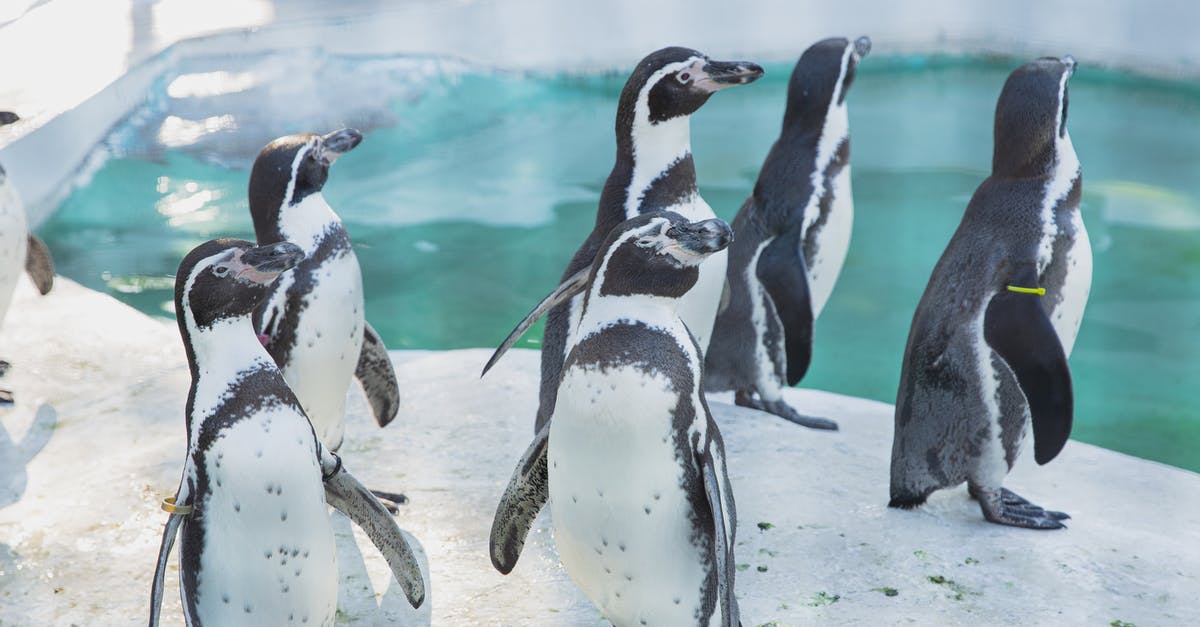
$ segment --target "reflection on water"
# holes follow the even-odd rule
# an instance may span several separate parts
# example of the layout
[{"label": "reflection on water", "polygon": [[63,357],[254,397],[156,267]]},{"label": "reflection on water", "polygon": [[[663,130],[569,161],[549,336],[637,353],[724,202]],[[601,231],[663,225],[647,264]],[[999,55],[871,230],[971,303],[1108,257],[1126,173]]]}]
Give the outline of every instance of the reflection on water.
[{"label": "reflection on water", "polygon": [[[492,347],[550,288],[594,220],[595,202],[613,160],[612,117],[623,76],[535,77],[479,72],[423,60],[303,58],[310,72],[297,88],[288,57],[193,60],[179,75],[227,72],[234,86],[166,76],[155,99],[109,139],[113,158],[64,204],[44,231],[64,274],[158,316],[171,308],[170,276],[184,253],[204,238],[253,235],[245,201],[247,169],[258,149],[275,135],[353,125],[368,131],[365,142],[335,165],[325,195],[348,223],[364,268],[369,318],[392,348]],[[1200,90],[1100,72],[1083,66],[1072,81],[1069,127],[1083,167],[1083,213],[1094,245],[1095,269],[1091,300],[1072,359],[1077,397],[1075,438],[1200,471],[1200,400],[1188,392],[1200,376],[1200,154]],[[910,318],[931,271],[976,187],[990,169],[992,114],[1000,87],[1016,62],[871,58],[861,68],[850,99],[856,217],[850,256],[830,302],[817,325],[813,365],[803,385],[893,402]],[[720,216],[730,218],[747,195],[779,126],[789,66],[773,66],[758,84],[717,94],[693,119],[693,145],[702,194]],[[232,124],[208,124],[188,142],[165,145],[158,138],[174,117],[195,122],[232,116]],[[537,346],[537,328],[519,345]]]}]

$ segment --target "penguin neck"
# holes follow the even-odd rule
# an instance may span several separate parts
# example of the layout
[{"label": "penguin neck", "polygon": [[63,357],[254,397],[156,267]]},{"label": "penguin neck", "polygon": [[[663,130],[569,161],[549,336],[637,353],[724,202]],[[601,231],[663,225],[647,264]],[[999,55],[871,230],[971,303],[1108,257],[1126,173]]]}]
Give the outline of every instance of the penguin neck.
[{"label": "penguin neck", "polygon": [[618,136],[624,140],[618,142],[617,163],[610,178],[627,178],[628,184],[624,186],[624,197],[621,205],[623,212],[620,220],[630,219],[646,211],[667,208],[654,206],[643,206],[647,193],[653,185],[669,183],[663,179],[670,177],[669,186],[675,189],[696,190],[696,175],[690,147],[690,115],[679,116],[656,123],[650,122],[648,109],[635,115],[626,129],[618,127]]},{"label": "penguin neck", "polygon": [[278,238],[268,243],[259,238],[260,245],[277,241],[287,241],[297,244],[309,255],[316,251],[321,241],[330,229],[341,227],[341,220],[325,200],[322,193],[318,191],[307,195],[299,202],[285,207],[280,211],[275,234]]},{"label": "penguin neck", "polygon": [[204,329],[189,329],[189,358],[192,365],[193,378],[197,383],[202,379],[213,377],[221,381],[235,380],[239,373],[261,366],[275,363],[258,339],[250,316],[220,319]]},{"label": "penguin neck", "polygon": [[628,324],[641,323],[651,327],[676,332],[683,324],[677,312],[679,299],[670,297],[646,295],[615,296],[611,295],[602,296],[592,292],[588,297],[580,322],[578,340],[618,324]]}]

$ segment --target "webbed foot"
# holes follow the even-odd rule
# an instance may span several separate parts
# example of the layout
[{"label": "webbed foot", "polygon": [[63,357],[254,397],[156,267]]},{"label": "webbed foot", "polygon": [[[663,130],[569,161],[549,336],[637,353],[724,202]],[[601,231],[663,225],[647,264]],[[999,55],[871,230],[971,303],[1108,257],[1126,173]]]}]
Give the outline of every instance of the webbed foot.
[{"label": "webbed foot", "polygon": [[799,413],[782,399],[775,401],[766,401],[754,397],[749,393],[740,390],[735,393],[735,405],[746,407],[773,414],[798,425],[815,429],[838,431],[838,426],[836,422],[825,418],[806,416]]},{"label": "webbed foot", "polygon": [[1007,489],[993,490],[969,486],[970,495],[979,501],[984,518],[993,523],[1033,529],[1058,529],[1067,527],[1062,521],[1071,517],[1067,514],[1062,512],[1047,510],[1035,504]]},{"label": "webbed foot", "polygon": [[391,514],[397,514],[399,510],[399,506],[407,503],[408,499],[404,494],[389,492],[378,490],[371,490],[372,493]]}]

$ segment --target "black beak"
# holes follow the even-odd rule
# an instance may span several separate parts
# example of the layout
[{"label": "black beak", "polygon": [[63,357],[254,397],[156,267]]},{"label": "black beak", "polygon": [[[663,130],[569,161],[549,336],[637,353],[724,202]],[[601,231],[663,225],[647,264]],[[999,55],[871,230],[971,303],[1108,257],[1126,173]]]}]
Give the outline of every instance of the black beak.
[{"label": "black beak", "polygon": [[241,263],[263,274],[278,274],[294,268],[305,256],[303,250],[295,244],[288,242],[281,242],[273,244],[256,247],[245,251],[241,257]]},{"label": "black beak", "polygon": [[321,157],[328,164],[332,164],[337,158],[356,147],[363,140],[363,135],[356,129],[346,128],[327,134],[321,138]]},{"label": "black beak", "polygon": [[695,254],[706,255],[714,253],[724,249],[733,241],[733,232],[730,226],[722,220],[716,218],[681,226],[673,226],[667,230],[666,235],[672,238],[683,248]]},{"label": "black beak", "polygon": [[698,80],[696,84],[711,91],[715,91],[732,86],[749,84],[762,76],[765,70],[759,65],[751,62],[741,61],[732,62],[714,61],[709,61],[701,68],[708,80]]}]

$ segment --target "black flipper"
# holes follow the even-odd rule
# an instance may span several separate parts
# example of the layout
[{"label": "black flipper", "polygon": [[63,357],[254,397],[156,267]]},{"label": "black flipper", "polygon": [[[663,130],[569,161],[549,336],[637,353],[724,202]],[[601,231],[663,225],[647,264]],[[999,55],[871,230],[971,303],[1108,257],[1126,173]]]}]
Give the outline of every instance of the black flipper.
[{"label": "black flipper", "polygon": [[[1011,368],[1027,400],[1032,419],[1035,459],[1038,464],[1044,464],[1052,460],[1062,449],[1069,437],[1073,418],[1073,398],[1071,377],[1065,352],[1038,295],[1004,290],[993,296],[985,314],[984,335],[988,344]],[[1022,267],[1010,278],[1009,285],[1036,289],[1038,275],[1030,263]]]},{"label": "black flipper", "polygon": [[481,377],[487,373],[519,338],[546,312],[582,291],[587,285],[590,274],[591,264],[589,264],[565,280],[551,293],[540,302],[530,313],[526,315],[510,333],[493,354],[481,372]]},{"label": "black flipper", "polygon": [[364,321],[363,343],[355,373],[367,397],[377,423],[381,428],[387,426],[397,415],[399,404],[399,394],[397,377],[386,348],[376,331]]},{"label": "black flipper", "polygon": [[421,607],[425,597],[424,581],[419,564],[411,548],[391,515],[375,496],[342,467],[340,458],[323,450],[321,462],[327,503],[345,514],[365,532],[375,546],[382,554],[413,608]]},{"label": "black flipper", "polygon": [[548,500],[548,474],[547,447],[550,425],[548,421],[538,432],[520,460],[514,472],[497,508],[490,535],[490,555],[493,566],[502,574],[508,574],[514,567],[522,550],[528,533],[535,519]]},{"label": "black flipper", "polygon": [[28,236],[27,254],[24,267],[41,295],[46,295],[52,288],[55,274],[53,261],[48,248],[44,242],[31,233]]},{"label": "black flipper", "polygon": [[[721,627],[735,627],[740,624],[736,602],[734,581],[735,575],[735,562],[733,553],[735,525],[731,498],[728,494],[727,485],[723,482],[726,472],[722,451],[710,440],[707,449],[698,453],[697,458],[701,468],[701,472],[708,504],[712,515],[715,559],[716,563],[718,592],[720,598],[721,618]],[[729,524],[725,524],[728,516]]]},{"label": "black flipper", "polygon": [[156,568],[152,584],[152,594],[150,611],[148,623],[149,627],[157,627],[159,620],[168,559],[174,543],[179,527],[183,521],[185,514],[171,514],[165,526]]},{"label": "black flipper", "polygon": [[794,385],[802,379],[810,365],[812,350],[813,314],[806,266],[801,245],[799,228],[790,231],[772,241],[762,252],[757,263],[756,274],[773,301],[784,330],[787,361],[787,385]]}]

